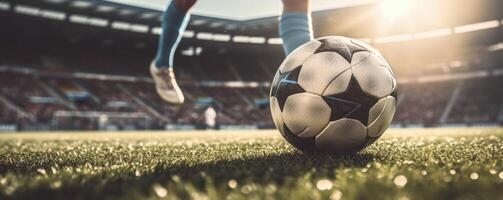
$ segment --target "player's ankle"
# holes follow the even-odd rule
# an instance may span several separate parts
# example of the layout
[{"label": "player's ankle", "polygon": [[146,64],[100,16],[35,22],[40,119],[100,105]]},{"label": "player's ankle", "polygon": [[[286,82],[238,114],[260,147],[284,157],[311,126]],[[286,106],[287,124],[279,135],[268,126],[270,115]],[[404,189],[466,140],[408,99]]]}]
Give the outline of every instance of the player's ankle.
[{"label": "player's ankle", "polygon": [[198,0],[173,0],[174,3],[179,10],[183,12],[188,12],[193,6],[197,1]]},{"label": "player's ankle", "polygon": [[154,63],[155,68],[159,69],[170,68],[170,65],[163,61],[158,60],[160,59],[155,59],[157,60],[154,60],[153,65]]},{"label": "player's ankle", "polygon": [[283,4],[283,8],[284,12],[306,12],[304,13],[310,12],[310,1],[308,0],[282,0]]}]

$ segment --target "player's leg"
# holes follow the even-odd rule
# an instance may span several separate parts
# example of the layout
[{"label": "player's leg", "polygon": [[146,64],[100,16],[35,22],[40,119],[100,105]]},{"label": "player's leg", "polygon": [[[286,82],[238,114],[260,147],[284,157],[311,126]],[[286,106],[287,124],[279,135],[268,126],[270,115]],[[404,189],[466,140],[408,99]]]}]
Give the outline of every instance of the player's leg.
[{"label": "player's leg", "polygon": [[156,57],[151,65],[150,70],[156,84],[157,91],[161,97],[169,103],[180,104],[184,102],[184,97],[175,79],[173,68],[173,58],[177,47],[185,30],[190,17],[189,9],[195,4],[197,0],[173,0],[168,6],[162,17],[162,33],[160,37],[159,45]]},{"label": "player's leg", "polygon": [[280,20],[279,34],[283,41],[283,45],[286,56],[298,47],[308,42],[313,39],[313,34],[311,20],[310,0],[283,0],[283,13]]},{"label": "player's leg", "polygon": [[197,0],[173,0],[167,8],[162,17],[162,32],[159,43],[157,55],[155,61],[156,66],[160,68],[165,67],[173,67],[173,61],[174,53],[183,33],[184,32],[190,17],[189,11],[196,1]]}]

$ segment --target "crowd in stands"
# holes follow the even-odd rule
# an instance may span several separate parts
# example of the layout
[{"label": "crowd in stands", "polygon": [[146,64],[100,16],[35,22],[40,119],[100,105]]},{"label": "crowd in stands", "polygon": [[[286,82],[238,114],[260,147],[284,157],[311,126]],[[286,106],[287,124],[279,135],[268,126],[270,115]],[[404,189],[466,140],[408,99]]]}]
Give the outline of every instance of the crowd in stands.
[{"label": "crowd in stands", "polygon": [[[240,88],[208,87],[204,88],[190,84],[183,87],[187,97],[185,104],[178,106],[168,105],[157,95],[153,83],[142,81],[133,82],[127,81],[113,81],[44,76],[38,77],[10,72],[0,72],[0,94],[20,109],[33,115],[33,119],[23,120],[15,117],[17,112],[2,105],[1,110],[0,124],[16,123],[20,125],[34,123],[46,123],[54,128],[91,130],[100,128],[99,118],[69,117],[59,117],[55,115],[56,111],[100,112],[105,113],[143,113],[150,119],[147,125],[141,118],[117,120],[113,122],[121,129],[128,129],[128,127],[162,129],[168,124],[203,124],[204,120],[202,114],[208,106],[214,107],[219,113],[218,124],[235,125],[249,125],[272,126],[268,107],[255,104],[255,100],[267,98],[267,90],[260,88]],[[78,98],[70,95],[81,94]]]},{"label": "crowd in stands", "polygon": [[456,85],[456,81],[450,81],[448,82],[439,82],[416,84],[406,84],[398,86],[398,106],[395,121],[396,123],[411,124],[423,124],[427,126],[431,126],[438,123],[442,114],[444,111]]},{"label": "crowd in stands", "polygon": [[490,79],[485,79],[465,85],[464,86],[449,117],[449,122],[456,123],[484,123],[497,121],[503,101],[503,91],[501,87],[503,83],[501,79],[492,78]]},{"label": "crowd in stands", "polygon": [[18,123],[19,120],[21,119],[16,111],[8,108],[5,106],[0,106],[0,122],[7,124]]},{"label": "crowd in stands", "polygon": [[[268,98],[268,88],[261,87],[251,88],[205,87],[192,84],[182,85],[187,97],[186,104],[179,106],[173,106],[165,103],[158,96],[152,83],[144,81],[121,81],[82,79],[64,77],[38,76],[8,72],[0,72],[0,96],[27,114],[26,116],[2,102],[0,109],[0,124],[10,124],[14,123],[21,127],[26,124],[46,124],[55,129],[71,129],[88,130],[101,129],[100,118],[68,117],[57,118],[56,111],[102,112],[111,113],[141,113],[146,116],[142,118],[107,118],[107,123],[113,123],[117,129],[142,129],[146,128],[163,129],[169,124],[205,124],[202,114],[208,106],[214,107],[218,113],[218,123],[228,125],[256,125],[260,127],[273,127],[268,105],[257,102],[266,102]],[[457,87],[462,87],[447,119],[446,123],[497,123],[501,108],[503,96],[500,88],[495,86],[501,85],[501,80],[494,78],[484,78],[465,81],[445,81],[426,83],[411,83],[399,85],[399,98],[397,112],[394,123],[404,125],[415,124],[429,126],[435,126],[440,124],[440,119],[453,95]]]},{"label": "crowd in stands", "polygon": [[[49,94],[47,90],[41,86],[37,77],[26,75],[22,75],[6,73],[0,73],[0,78],[1,82],[0,93],[3,97],[21,108],[32,117],[29,117],[35,122],[40,122],[44,123],[50,121],[52,118],[52,113],[58,110],[66,109],[66,107],[53,96]],[[26,121],[26,119],[18,119],[22,121]],[[3,105],[1,106],[4,108],[7,106]]]},{"label": "crowd in stands", "polygon": [[[104,123],[114,124],[117,129],[140,129],[144,128],[161,129],[170,124],[204,124],[203,112],[210,105],[218,111],[218,124],[235,125],[257,125],[261,127],[273,127],[268,104],[268,87],[247,88],[203,87],[198,85],[199,81],[270,81],[285,56],[280,45],[239,45],[234,42],[209,44],[185,40],[179,46],[179,52],[189,48],[201,48],[197,56],[177,55],[175,62],[177,78],[181,85],[187,98],[185,104],[180,106],[168,105],[158,97],[152,82],[144,81],[108,80],[103,78],[75,77],[60,75],[80,72],[107,75],[141,77],[148,77],[147,68],[152,59],[158,44],[158,35],[148,36],[110,29],[70,23],[62,26],[55,26],[51,21],[10,16],[16,20],[5,20],[10,31],[1,31],[2,45],[0,49],[0,67],[20,69],[35,69],[38,73],[30,73],[0,71],[0,125],[16,123],[22,129],[29,124],[46,125],[50,128],[89,130],[101,129]],[[399,125],[415,125],[436,126],[445,123],[503,123],[503,96],[501,88],[502,82],[500,74],[499,78],[491,77],[416,83],[412,82],[398,85],[398,109],[393,123]],[[409,46],[383,45],[381,51],[392,64],[396,77],[413,80],[421,76],[446,75],[463,72],[485,71],[491,73],[497,69],[501,71],[501,51],[490,53],[468,45],[464,48],[452,48],[448,45],[437,45],[441,49],[432,52],[430,48],[417,48],[409,52]],[[145,116],[136,118],[121,118],[89,117],[57,117],[58,111],[109,113],[138,113]],[[437,52],[449,52],[448,56]]]}]

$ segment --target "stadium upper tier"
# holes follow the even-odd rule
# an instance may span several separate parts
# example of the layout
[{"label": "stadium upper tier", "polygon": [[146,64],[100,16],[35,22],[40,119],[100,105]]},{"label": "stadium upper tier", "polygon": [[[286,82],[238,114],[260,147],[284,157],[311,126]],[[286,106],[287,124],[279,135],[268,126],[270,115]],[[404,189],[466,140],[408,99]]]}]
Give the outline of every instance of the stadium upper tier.
[{"label": "stadium upper tier", "polygon": [[[446,34],[445,29],[456,29],[468,25],[495,20],[499,21],[503,19],[503,13],[499,12],[503,2],[496,0],[465,0],[461,2],[454,0],[439,1],[435,0],[425,0],[421,1],[407,0],[410,5],[404,8],[386,4],[378,3],[386,0],[344,0],[335,2],[323,0],[312,3],[316,11],[313,15],[314,28],[316,36],[341,35],[365,39],[388,40],[390,36],[404,36],[418,33],[417,37],[430,36],[442,36]],[[161,13],[160,5],[144,7],[117,3],[109,1],[75,0],[45,0],[41,1],[19,0],[1,0],[0,5],[0,12],[8,12],[39,17],[48,20],[57,20],[134,32],[158,33]],[[234,20],[195,14],[192,18],[188,28],[190,38],[197,39],[197,33],[213,33],[231,36],[246,36],[272,38],[277,38],[277,31],[278,23],[277,16],[280,12],[279,8],[275,8],[274,16],[247,20]],[[210,6],[220,10],[232,9],[232,7],[219,8],[219,5],[203,5],[205,11],[200,13],[209,13]],[[260,10],[260,3],[246,10],[256,10],[258,14],[272,6],[266,5]],[[396,16],[396,9],[405,11],[400,16]],[[115,0],[119,2],[132,2],[128,0]],[[237,12],[249,12],[242,9]],[[327,10],[322,7],[335,8]],[[236,13],[236,11],[225,11],[231,13]],[[210,4],[209,1],[200,4]],[[278,43],[274,39],[271,43]],[[232,4],[239,5],[238,1]]]}]

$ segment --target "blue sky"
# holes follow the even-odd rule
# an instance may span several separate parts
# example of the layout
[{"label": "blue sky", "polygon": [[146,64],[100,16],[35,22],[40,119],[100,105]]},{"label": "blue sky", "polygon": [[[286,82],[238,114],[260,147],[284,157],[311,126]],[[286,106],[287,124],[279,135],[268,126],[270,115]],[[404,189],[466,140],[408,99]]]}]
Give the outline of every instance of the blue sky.
[{"label": "blue sky", "polygon": [[[194,10],[195,14],[207,16],[224,18],[238,20],[244,20],[265,17],[275,16],[280,14],[281,8],[281,0],[199,0],[199,1]],[[313,0],[313,10],[319,10],[330,9],[362,4],[375,1],[377,0]],[[162,10],[170,0],[108,0],[108,1],[127,4],[155,9]]]}]

